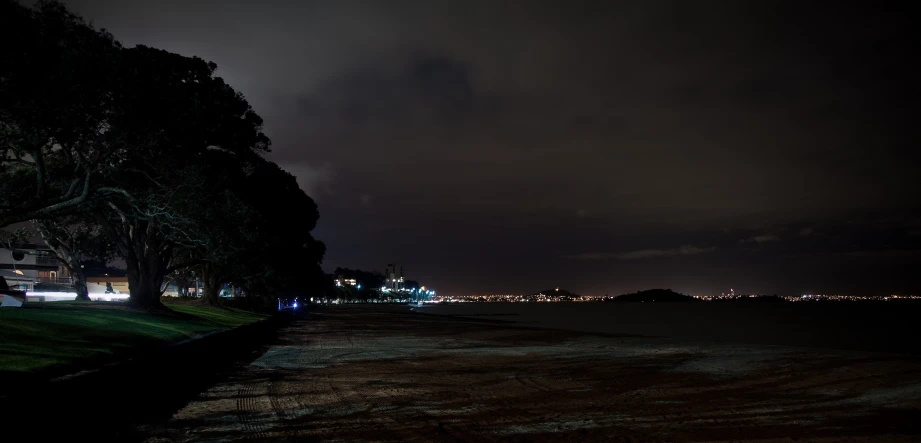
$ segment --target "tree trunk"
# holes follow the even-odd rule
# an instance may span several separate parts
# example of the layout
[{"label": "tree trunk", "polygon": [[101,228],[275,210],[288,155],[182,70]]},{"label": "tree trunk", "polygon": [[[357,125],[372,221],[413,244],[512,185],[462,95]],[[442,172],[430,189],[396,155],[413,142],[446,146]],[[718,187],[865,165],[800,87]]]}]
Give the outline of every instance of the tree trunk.
[{"label": "tree trunk", "polygon": [[38,221],[33,220],[32,224],[40,234],[45,243],[72,275],[74,290],[76,294],[76,300],[86,301],[90,300],[88,293],[85,276],[79,256],[79,247],[78,240],[72,235],[68,235],[60,229],[54,230],[49,230],[47,226]]},{"label": "tree trunk", "polygon": [[129,304],[138,307],[146,309],[163,309],[164,307],[160,300],[161,291],[164,278],[164,268],[159,258],[156,254],[147,254],[146,260],[140,261],[137,257],[129,256],[126,260],[129,285]]},{"label": "tree trunk", "polygon": [[189,296],[189,292],[188,289],[191,285],[191,280],[184,276],[177,276],[174,280],[177,287],[177,290],[180,296]]},{"label": "tree trunk", "polygon": [[203,302],[209,305],[216,306],[220,304],[219,299],[219,292],[217,287],[213,285],[206,285],[203,292]]},{"label": "tree trunk", "polygon": [[205,285],[203,292],[203,302],[209,305],[216,306],[220,306],[219,295],[221,281],[219,273],[215,272],[211,265],[203,265],[201,269],[202,275],[202,279]]},{"label": "tree trunk", "polygon": [[72,276],[74,289],[77,295],[75,300],[89,301],[90,299],[88,292],[85,275],[83,269],[78,265],[77,267],[69,269]]}]

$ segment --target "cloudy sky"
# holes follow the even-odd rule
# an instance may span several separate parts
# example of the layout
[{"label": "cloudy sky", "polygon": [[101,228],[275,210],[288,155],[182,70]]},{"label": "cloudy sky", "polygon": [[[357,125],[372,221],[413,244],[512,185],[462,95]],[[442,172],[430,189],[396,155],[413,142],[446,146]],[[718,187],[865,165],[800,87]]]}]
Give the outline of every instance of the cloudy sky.
[{"label": "cloudy sky", "polygon": [[532,1],[194,1],[74,0],[71,8],[127,45],[144,44],[216,62],[221,76],[245,95],[264,120],[273,143],[272,159],[291,172],[320,206],[322,220],[314,234],[329,245],[325,265],[380,270],[388,263],[403,263],[408,277],[439,288],[443,294],[527,292],[558,286],[589,295],[615,294],[663,286],[695,295],[735,291],[786,294],[809,292],[883,293],[921,290],[921,223],[918,148],[918,87],[916,14],[895,4],[836,2],[641,1],[629,2]]}]

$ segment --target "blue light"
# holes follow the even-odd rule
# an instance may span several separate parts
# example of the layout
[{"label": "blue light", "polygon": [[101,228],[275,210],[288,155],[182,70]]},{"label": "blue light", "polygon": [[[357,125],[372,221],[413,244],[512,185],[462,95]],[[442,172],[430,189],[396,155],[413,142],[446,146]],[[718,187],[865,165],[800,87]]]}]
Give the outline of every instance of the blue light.
[{"label": "blue light", "polygon": [[297,302],[294,302],[293,304],[293,308],[297,308],[298,306]]}]

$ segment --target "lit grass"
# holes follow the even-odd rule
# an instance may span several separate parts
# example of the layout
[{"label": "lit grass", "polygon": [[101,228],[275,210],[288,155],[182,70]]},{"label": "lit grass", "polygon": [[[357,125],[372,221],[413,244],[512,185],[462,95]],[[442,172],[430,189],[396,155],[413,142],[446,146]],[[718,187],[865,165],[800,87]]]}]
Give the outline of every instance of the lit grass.
[{"label": "lit grass", "polygon": [[167,305],[173,310],[182,313],[192,315],[213,323],[227,327],[237,327],[260,320],[265,318],[265,315],[258,314],[238,309],[232,308],[217,309],[212,307],[188,305]]},{"label": "lit grass", "polygon": [[166,305],[173,311],[158,314],[130,309],[122,304],[93,302],[55,302],[42,305],[28,303],[21,308],[0,308],[0,372],[36,372],[61,367],[74,367],[84,364],[91,366],[94,362],[147,347],[162,345],[208,333],[240,326],[260,320],[266,316],[240,310],[191,305]]}]

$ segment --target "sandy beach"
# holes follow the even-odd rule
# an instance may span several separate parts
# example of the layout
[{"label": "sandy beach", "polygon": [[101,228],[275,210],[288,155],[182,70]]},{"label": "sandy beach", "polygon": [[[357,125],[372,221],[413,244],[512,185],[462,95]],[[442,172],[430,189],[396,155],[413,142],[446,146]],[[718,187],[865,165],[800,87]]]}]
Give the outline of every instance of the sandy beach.
[{"label": "sandy beach", "polygon": [[322,309],[304,316],[283,330],[278,341],[254,361],[239,368],[185,406],[166,423],[141,428],[151,442],[264,440],[297,441],[808,441],[915,441],[921,409],[921,361],[904,355],[760,345],[722,344],[520,327],[499,321],[438,316],[412,312],[406,307],[351,306]]}]

